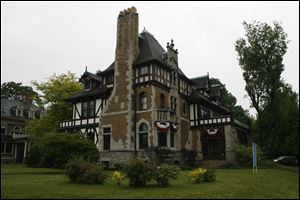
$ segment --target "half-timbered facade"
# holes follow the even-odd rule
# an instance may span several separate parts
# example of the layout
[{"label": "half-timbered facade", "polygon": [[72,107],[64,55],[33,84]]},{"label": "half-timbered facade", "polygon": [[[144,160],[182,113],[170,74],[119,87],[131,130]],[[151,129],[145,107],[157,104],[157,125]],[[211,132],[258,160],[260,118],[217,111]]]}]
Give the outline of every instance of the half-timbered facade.
[{"label": "half-timbered facade", "polygon": [[178,59],[178,51],[175,47],[173,39],[166,45],[166,50],[162,47],[152,34],[145,30],[138,34],[138,15],[134,7],[120,12],[118,17],[117,28],[117,38],[114,62],[106,69],[95,74],[86,71],[80,80],[86,88],[83,92],[75,95],[69,99],[73,104],[73,120],[61,122],[59,128],[63,130],[79,130],[84,133],[96,143],[100,153],[100,161],[109,164],[110,166],[137,156],[153,159],[150,149],[157,147],[170,149],[172,153],[168,155],[168,160],[175,163],[179,163],[183,161],[182,149],[193,150],[197,152],[196,160],[200,161],[207,160],[234,161],[232,150],[233,146],[241,141],[248,145],[250,141],[249,126],[233,118],[228,109],[222,106],[222,102],[219,85],[211,85],[209,75],[190,79],[180,69]]}]

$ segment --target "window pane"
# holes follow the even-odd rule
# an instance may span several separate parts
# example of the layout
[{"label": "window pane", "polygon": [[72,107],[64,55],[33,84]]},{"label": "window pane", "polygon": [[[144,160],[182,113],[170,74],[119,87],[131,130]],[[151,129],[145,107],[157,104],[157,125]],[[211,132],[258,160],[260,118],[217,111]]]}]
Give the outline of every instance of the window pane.
[{"label": "window pane", "polygon": [[104,141],[103,146],[103,150],[110,150],[110,135],[103,135],[103,143]]},{"label": "window pane", "polygon": [[1,142],[1,153],[4,153],[4,149],[5,143],[3,142]]},{"label": "window pane", "polygon": [[170,146],[173,147],[175,146],[175,133],[173,132],[171,132],[170,139]]},{"label": "window pane", "polygon": [[88,102],[83,102],[82,105],[82,117],[87,117],[87,114],[88,110],[87,112],[88,106]]},{"label": "window pane", "polygon": [[1,128],[1,134],[6,134],[6,126],[2,125]]},{"label": "window pane", "polygon": [[139,131],[148,131],[148,128],[146,124],[144,123],[142,123],[139,128]]},{"label": "window pane", "polygon": [[167,133],[165,132],[158,132],[158,146],[165,147],[167,147]]},{"label": "window pane", "polygon": [[145,67],[141,67],[140,70],[140,75],[145,75],[149,73],[148,70],[148,66],[143,66]]},{"label": "window pane", "polygon": [[139,136],[139,149],[144,149],[148,147],[148,133],[140,133]]},{"label": "window pane", "polygon": [[111,133],[111,128],[109,127],[105,127],[107,128],[103,128],[103,132],[107,134]]},{"label": "window pane", "polygon": [[12,143],[6,143],[6,153],[12,153]]},{"label": "window pane", "polygon": [[93,117],[95,114],[95,103],[93,100],[89,102],[89,117]]}]

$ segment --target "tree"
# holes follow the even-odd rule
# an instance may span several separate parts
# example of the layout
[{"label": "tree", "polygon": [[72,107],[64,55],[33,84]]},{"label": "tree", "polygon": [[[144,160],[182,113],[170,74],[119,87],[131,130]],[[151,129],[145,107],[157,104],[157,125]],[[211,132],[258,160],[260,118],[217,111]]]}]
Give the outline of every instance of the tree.
[{"label": "tree", "polygon": [[35,97],[37,96],[37,94],[33,89],[31,86],[23,86],[22,83],[17,83],[13,81],[9,82],[6,82],[2,84],[1,85],[1,99],[13,99],[15,100],[24,101],[26,96],[30,96]]},{"label": "tree", "polygon": [[76,79],[75,73],[68,72],[67,74],[63,74],[57,75],[55,74],[49,77],[48,81],[43,83],[38,83],[36,80],[31,83],[42,93],[40,96],[40,103],[45,106],[46,111],[46,115],[41,119],[36,119],[28,122],[28,130],[29,134],[39,136],[45,135],[43,133],[56,131],[59,121],[67,120],[72,118],[72,104],[66,101],[68,98],[78,92],[82,91],[82,86]]},{"label": "tree", "polygon": [[257,119],[254,126],[257,134],[256,139],[259,143],[267,152],[270,158],[277,155],[286,142],[290,140],[291,133],[298,129],[298,116],[295,114],[290,115],[290,112],[294,113],[298,105],[297,95],[292,91],[291,87],[282,81],[281,76],[284,69],[283,57],[287,50],[287,35],[281,26],[277,21],[273,23],[273,28],[266,23],[254,22],[251,24],[244,22],[243,24],[246,31],[246,39],[241,38],[236,41],[235,48],[238,54],[238,60],[243,72],[243,76],[246,83],[245,89],[250,97],[251,104],[257,112]]},{"label": "tree", "polygon": [[246,123],[250,122],[250,118],[248,110],[244,110],[240,105],[236,105],[237,101],[236,97],[235,97],[226,89],[225,84],[222,83],[219,79],[215,78],[211,78],[211,84],[214,85],[221,85],[221,90],[220,90],[223,106],[227,108],[231,113],[234,117]]},{"label": "tree", "polygon": [[243,76],[246,83],[245,88],[251,100],[252,105],[256,110],[259,116],[263,110],[272,103],[280,86],[281,80],[281,74],[284,70],[283,57],[287,50],[287,35],[281,26],[278,22],[274,22],[274,28],[265,23],[255,22],[249,24],[242,22],[246,31],[246,39],[241,38],[236,41],[235,48],[238,54],[238,60],[243,72]]}]

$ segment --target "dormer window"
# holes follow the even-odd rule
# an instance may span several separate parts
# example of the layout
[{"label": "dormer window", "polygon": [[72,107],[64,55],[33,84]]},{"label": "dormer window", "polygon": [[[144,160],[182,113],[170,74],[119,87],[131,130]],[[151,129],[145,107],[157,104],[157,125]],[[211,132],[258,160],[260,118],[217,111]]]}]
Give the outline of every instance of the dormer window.
[{"label": "dormer window", "polygon": [[90,80],[86,80],[84,83],[84,87],[86,91],[87,90],[91,88],[91,81]]},{"label": "dormer window", "polygon": [[16,110],[16,116],[18,117],[22,117],[23,115],[23,108],[21,107],[17,107]]}]

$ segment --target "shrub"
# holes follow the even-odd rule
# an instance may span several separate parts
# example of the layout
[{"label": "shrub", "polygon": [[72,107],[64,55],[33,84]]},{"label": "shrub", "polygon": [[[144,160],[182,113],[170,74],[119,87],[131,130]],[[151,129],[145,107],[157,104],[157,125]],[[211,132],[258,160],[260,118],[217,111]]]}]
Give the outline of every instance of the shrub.
[{"label": "shrub", "polygon": [[41,139],[33,142],[32,147],[28,153],[28,158],[27,156],[26,162],[28,166],[52,167],[59,168],[63,168],[70,158],[75,155],[81,155],[86,159],[90,159],[91,162],[97,162],[99,159],[99,153],[94,143],[88,139],[84,138],[83,135],[78,134],[60,133],[53,133],[45,136]]},{"label": "shrub", "polygon": [[104,182],[107,177],[104,173],[104,171],[102,167],[89,162],[82,157],[75,157],[71,159],[70,159],[68,163],[65,166],[65,177],[69,178],[70,182],[76,183],[95,184],[100,184],[104,183]]},{"label": "shrub", "polygon": [[[236,159],[238,163],[238,164],[244,167],[248,167],[252,165],[253,157],[252,147],[251,146],[247,147],[244,145],[238,145],[234,147],[234,152]],[[258,147],[257,148],[257,159],[259,160],[263,158],[263,154],[262,150]]]},{"label": "shrub", "polygon": [[113,175],[112,179],[116,181],[119,186],[124,179],[125,179],[125,175],[120,171],[115,171],[113,174]]},{"label": "shrub", "polygon": [[128,162],[130,163],[124,166],[124,171],[126,175],[129,179],[129,185],[133,187],[145,186],[147,181],[152,181],[150,180],[154,177],[155,171],[155,164],[151,162],[145,163],[145,161],[138,159],[133,159]]},{"label": "shrub", "polygon": [[192,183],[193,183],[197,184],[201,182],[202,179],[204,174],[205,174],[207,170],[206,169],[198,168],[196,169],[195,169],[189,173],[189,175],[191,179]]},{"label": "shrub", "polygon": [[212,182],[216,180],[215,171],[214,169],[207,169],[207,170],[203,175],[203,181],[208,182]]},{"label": "shrub", "polygon": [[177,179],[180,171],[178,167],[176,166],[168,165],[164,164],[162,165],[157,167],[155,175],[155,178],[159,186],[168,186],[169,184],[169,180],[172,179]]}]

